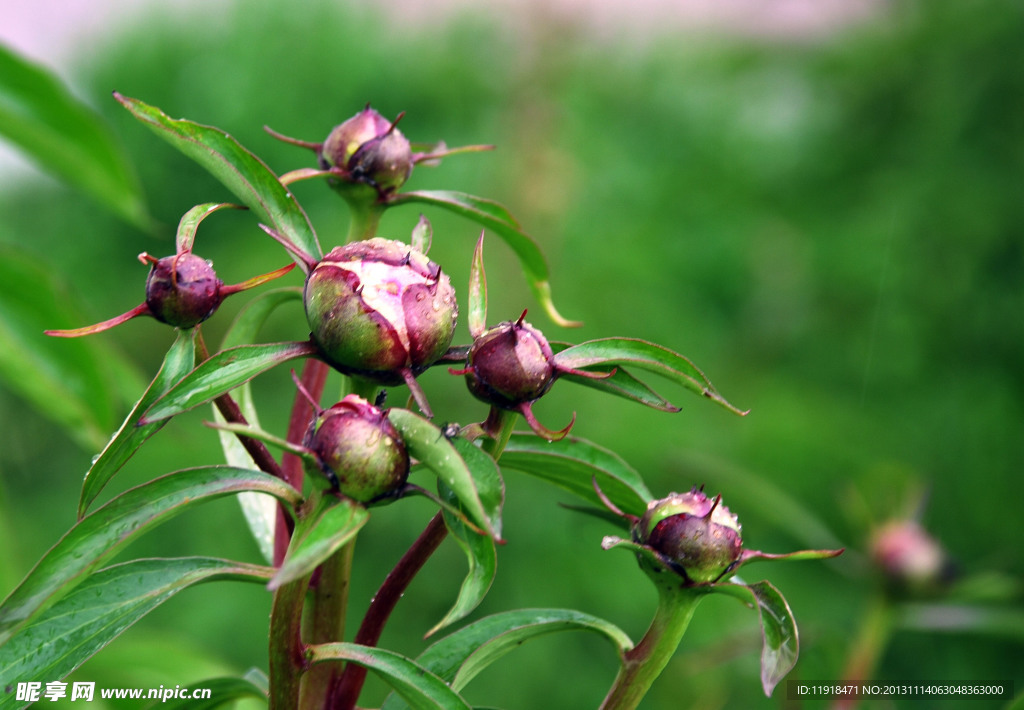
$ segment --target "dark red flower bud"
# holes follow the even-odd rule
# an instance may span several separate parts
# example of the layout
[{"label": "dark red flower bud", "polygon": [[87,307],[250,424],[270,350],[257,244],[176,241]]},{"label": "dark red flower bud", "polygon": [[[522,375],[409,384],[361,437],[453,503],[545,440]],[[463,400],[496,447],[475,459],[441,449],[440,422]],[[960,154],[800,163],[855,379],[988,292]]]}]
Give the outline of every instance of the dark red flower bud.
[{"label": "dark red flower bud", "polygon": [[505,409],[517,409],[521,404],[535,400],[547,392],[553,383],[556,374],[551,347],[541,332],[520,318],[516,321],[506,321],[487,331],[474,340],[467,357],[467,368],[463,370],[469,391],[480,400]]},{"label": "dark red flower bud", "polygon": [[348,395],[340,402],[318,414],[307,433],[305,446],[315,454],[321,470],[333,487],[346,496],[362,503],[368,503],[399,493],[406,481],[410,465],[409,456],[400,434],[387,417],[387,413],[355,395]]},{"label": "dark red flower bud", "polygon": [[152,316],[161,322],[183,329],[190,328],[204,321],[214,313],[224,299],[221,290],[224,285],[218,278],[210,262],[189,252],[185,252],[157,260],[150,256],[152,267],[146,281],[145,302]]},{"label": "dark red flower bud", "polygon": [[644,516],[633,525],[633,541],[652,549],[670,567],[681,574],[689,581],[697,584],[714,582],[730,572],[740,560],[742,549],[741,529],[736,516],[720,504],[721,496],[710,499],[700,490],[695,489],[683,494],[674,493],[666,498],[650,502]]},{"label": "dark red flower bud", "polygon": [[458,310],[454,292],[447,275],[423,254],[402,242],[374,238],[335,248],[318,263],[307,278],[304,295],[305,307],[313,338],[329,361],[340,370],[388,385],[409,381],[407,373],[419,374],[447,352],[453,336]]}]

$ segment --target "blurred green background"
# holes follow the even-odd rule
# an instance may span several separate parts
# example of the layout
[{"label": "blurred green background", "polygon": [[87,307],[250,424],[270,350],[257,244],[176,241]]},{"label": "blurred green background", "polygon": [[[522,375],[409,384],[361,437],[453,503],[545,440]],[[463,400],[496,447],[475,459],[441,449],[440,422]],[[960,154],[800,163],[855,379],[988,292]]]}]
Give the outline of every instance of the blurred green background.
[{"label": "blurred green background", "polygon": [[[807,547],[846,546],[838,561],[751,566],[745,580],[770,579],[789,599],[802,633],[801,659],[790,679],[837,681],[879,580],[864,555],[872,525],[915,510],[955,563],[958,582],[943,603],[966,605],[978,615],[960,630],[898,629],[874,673],[879,680],[1024,681],[1024,624],[1021,611],[1024,390],[1024,10],[1014,1],[887,3],[874,18],[820,38],[784,41],[692,32],[667,33],[646,42],[595,37],[563,19],[535,17],[528,35],[476,14],[422,30],[341,3],[231,4],[212,14],[159,14],[109,36],[61,72],[113,127],[137,167],[160,236],[124,224],[84,195],[46,177],[29,176],[0,185],[0,251],[38,271],[40,290],[21,297],[73,304],[83,325],[123,312],[141,300],[144,276],[137,253],[170,254],[176,220],[193,204],[231,199],[214,179],[148,131],[108,97],[112,88],[181,117],[226,129],[279,173],[311,164],[311,154],[269,138],[262,126],[315,142],[369,101],[386,116],[406,110],[401,129],[413,141],[497,144],[497,150],[416,169],[408,188],[460,189],[504,203],[549,256],[555,302],[565,316],[586,321],[579,331],[562,330],[542,316],[510,251],[494,237],[486,245],[491,321],[516,317],[523,308],[550,339],[574,342],[617,334],[655,341],[689,356],[729,400],[752,413],[741,419],[668,385],[659,389],[684,408],[671,416],[561,382],[537,408],[542,421],[558,429],[577,411],[576,434],[615,450],[641,471],[655,496],[704,484],[739,515],[748,547],[777,552]],[[609,525],[558,508],[569,496],[524,475],[508,474],[505,537],[496,585],[475,617],[515,607],[567,606],[606,617],[639,639],[654,611],[655,594],[629,555],[599,548]],[[225,583],[189,590],[126,633],[75,676],[110,686],[194,684],[205,677],[265,665],[269,595],[257,586]],[[74,521],[82,474],[94,453],[19,396],[20,384],[0,384],[0,595],[6,594]],[[643,705],[646,709],[822,707],[788,702],[784,682],[768,700],[759,689],[757,613],[717,596],[703,602],[680,650]],[[508,709],[597,707],[615,675],[614,653],[593,636],[550,636],[510,655],[468,687],[469,701]],[[207,554],[259,559],[236,504],[223,500],[187,513],[131,545],[128,556]],[[450,543],[430,562],[399,608],[381,643],[414,656],[423,646],[421,635],[449,608],[465,572],[465,557]],[[376,511],[358,542],[353,614],[358,616],[386,572],[431,516],[430,505],[411,499]],[[104,416],[112,432],[172,341],[169,329],[140,319],[78,345],[37,337],[36,348],[102,347],[107,367],[124,361],[132,374]],[[204,221],[195,246],[230,284],[284,264],[284,252],[239,211]],[[109,494],[171,470],[218,460],[219,447],[204,410],[177,419],[139,452],[110,487]],[[477,226],[435,210],[432,256],[464,293]],[[327,249],[345,237],[347,209],[325,185],[309,181],[294,188]],[[440,368],[423,379],[439,420],[467,423],[485,415],[460,384]],[[254,390],[265,428],[282,432],[294,390],[285,367],[259,380]],[[305,338],[298,310],[278,315],[264,333],[267,341]],[[387,213],[380,233],[405,239],[419,215],[407,206]],[[203,329],[214,344],[245,298],[235,297]],[[966,707],[962,698],[865,707]],[[372,684],[365,705],[380,702],[383,686]]]}]

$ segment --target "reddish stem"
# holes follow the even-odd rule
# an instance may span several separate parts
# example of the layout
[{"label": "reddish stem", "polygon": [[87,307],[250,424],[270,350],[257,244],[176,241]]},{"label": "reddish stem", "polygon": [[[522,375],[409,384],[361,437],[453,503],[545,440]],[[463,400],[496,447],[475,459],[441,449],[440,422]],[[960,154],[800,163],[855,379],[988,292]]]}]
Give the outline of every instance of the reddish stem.
[{"label": "reddish stem", "polygon": [[[315,413],[314,404],[308,400],[301,390],[296,391],[287,433],[287,441],[296,444],[302,444],[307,429]],[[302,386],[314,401],[318,401],[324,389],[329,369],[327,365],[321,361],[311,358],[306,360],[301,379]],[[290,541],[291,528],[283,507],[278,505],[274,555],[274,563],[277,567],[282,563]],[[286,452],[282,458],[283,479],[298,490],[302,490],[304,475],[303,462],[298,456]]]},{"label": "reddish stem", "polygon": [[[447,535],[447,529],[441,513],[437,513],[417,539],[388,575],[375,595],[354,639],[355,643],[368,646],[376,646],[389,616],[413,579]],[[354,708],[366,678],[366,668],[349,662],[339,680],[330,690],[327,707],[345,709]]]}]

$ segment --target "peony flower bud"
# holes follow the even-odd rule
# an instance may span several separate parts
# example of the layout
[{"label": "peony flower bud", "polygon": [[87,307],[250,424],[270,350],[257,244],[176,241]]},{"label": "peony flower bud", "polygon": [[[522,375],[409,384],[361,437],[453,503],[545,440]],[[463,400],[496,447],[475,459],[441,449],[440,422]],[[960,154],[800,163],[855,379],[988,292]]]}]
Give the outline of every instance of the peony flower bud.
[{"label": "peony flower bud", "polygon": [[881,526],[873,533],[870,545],[870,557],[894,588],[911,593],[924,593],[940,587],[950,575],[951,567],[944,551],[937,541],[926,532],[915,520],[893,520]]},{"label": "peony flower bud", "polygon": [[333,487],[346,496],[362,503],[369,503],[396,494],[404,486],[409,472],[410,460],[402,438],[387,417],[387,413],[356,395],[348,395],[338,403],[317,415],[306,435],[305,446],[315,454],[321,470]]},{"label": "peony flower bud", "polygon": [[475,339],[468,353],[467,368],[463,371],[469,391],[481,401],[506,409],[515,409],[521,404],[535,400],[547,392],[553,383],[556,375],[552,351],[544,335],[528,323],[521,319],[501,323]]},{"label": "peony flower bud", "polygon": [[633,526],[632,535],[634,541],[651,549],[669,567],[684,576],[689,582],[699,584],[714,582],[731,572],[741,559],[742,543],[739,520],[721,503],[721,495],[711,500],[701,490],[695,489],[683,494],[674,493],[666,498],[650,502],[645,513]]},{"label": "peony flower bud", "polygon": [[221,290],[224,285],[218,278],[210,262],[189,252],[185,252],[157,260],[150,256],[152,267],[146,280],[145,301],[151,315],[159,321],[180,328],[190,328],[206,320],[217,310],[223,299]]},{"label": "peony flower bud", "polygon": [[402,242],[375,238],[335,248],[314,267],[307,278],[304,295],[305,308],[313,338],[329,362],[343,372],[367,378],[385,385],[407,383],[445,354],[452,340],[458,311],[454,291],[446,274],[423,254]]},{"label": "peony flower bud", "polygon": [[333,129],[320,149],[321,160],[329,167],[342,169],[347,172],[350,181],[367,183],[375,187],[381,195],[392,193],[404,184],[410,175],[415,161],[410,143],[396,127],[398,119],[393,122],[389,121],[368,106],[364,110]]}]

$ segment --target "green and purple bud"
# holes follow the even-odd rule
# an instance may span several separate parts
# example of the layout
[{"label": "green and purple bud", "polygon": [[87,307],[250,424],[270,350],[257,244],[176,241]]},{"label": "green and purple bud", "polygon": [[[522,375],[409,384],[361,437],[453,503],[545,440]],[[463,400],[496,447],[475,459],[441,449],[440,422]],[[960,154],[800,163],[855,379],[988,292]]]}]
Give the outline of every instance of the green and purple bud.
[{"label": "green and purple bud", "polygon": [[643,516],[633,524],[632,541],[651,549],[665,565],[677,572],[692,584],[714,583],[727,575],[740,563],[742,551],[741,527],[735,515],[721,504],[721,496],[710,499],[700,490],[695,488],[686,494],[673,493],[666,498],[650,502]]},{"label": "green and purple bud", "polygon": [[335,248],[311,269],[305,285],[304,302],[312,337],[330,363],[344,373],[365,378],[383,385],[409,384],[421,407],[426,406],[413,379],[444,355],[452,341],[458,312],[454,290],[447,275],[423,254],[403,242],[374,238]]},{"label": "green and purple bud", "polygon": [[387,411],[382,410],[356,395],[348,395],[335,405],[317,414],[306,435],[304,446],[314,454],[320,470],[333,489],[358,502],[366,504],[398,495],[404,488],[409,471],[410,460],[402,437],[387,417]]},{"label": "green and purple bud", "polygon": [[409,142],[396,126],[402,114],[393,121],[389,121],[367,105],[365,109],[332,130],[320,149],[320,158],[325,168],[337,168],[342,170],[350,181],[370,184],[383,196],[394,192],[404,184],[412,172],[415,158]]}]

